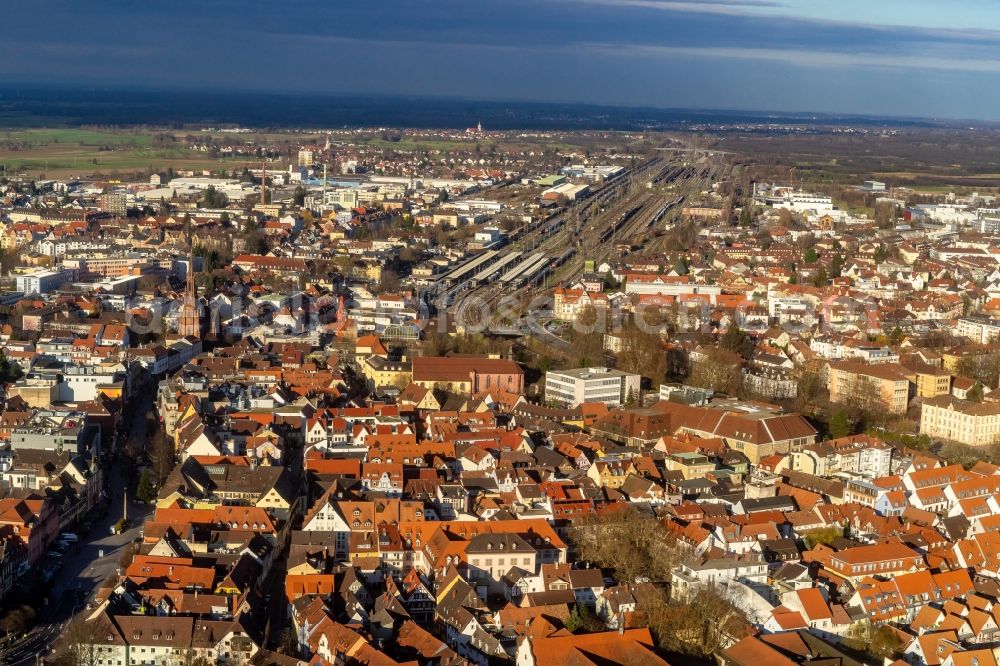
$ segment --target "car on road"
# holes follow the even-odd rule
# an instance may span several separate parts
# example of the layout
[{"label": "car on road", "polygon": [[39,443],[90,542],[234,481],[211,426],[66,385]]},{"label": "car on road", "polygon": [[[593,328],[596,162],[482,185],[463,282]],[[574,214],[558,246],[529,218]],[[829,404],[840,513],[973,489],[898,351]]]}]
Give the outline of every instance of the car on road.
[{"label": "car on road", "polygon": [[50,550],[47,555],[49,558],[56,559],[62,559],[63,557],[63,553],[56,550]]},{"label": "car on road", "polygon": [[70,532],[65,532],[60,536],[60,540],[64,540],[73,543],[74,543],[80,540],[77,534]]}]

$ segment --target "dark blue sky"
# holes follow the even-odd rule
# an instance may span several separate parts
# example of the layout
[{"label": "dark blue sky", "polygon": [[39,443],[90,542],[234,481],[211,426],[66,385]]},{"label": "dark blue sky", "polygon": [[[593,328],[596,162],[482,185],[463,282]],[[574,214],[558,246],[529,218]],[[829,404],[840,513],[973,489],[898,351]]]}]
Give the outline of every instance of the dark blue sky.
[{"label": "dark blue sky", "polygon": [[0,74],[6,82],[162,88],[213,88],[355,94],[373,93],[551,101],[577,101],[603,104],[871,114],[1000,120],[1000,30],[1000,2],[989,0],[473,0],[312,0],[259,2],[255,0],[176,0],[172,2],[33,0],[5,5],[5,37],[0,42]]}]

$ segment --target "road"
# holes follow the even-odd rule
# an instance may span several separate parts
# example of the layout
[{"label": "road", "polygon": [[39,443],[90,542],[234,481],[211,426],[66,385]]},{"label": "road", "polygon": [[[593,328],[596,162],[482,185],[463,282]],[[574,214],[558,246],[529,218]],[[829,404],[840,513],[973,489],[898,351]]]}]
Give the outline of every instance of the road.
[{"label": "road", "polygon": [[[143,522],[152,511],[152,506],[129,501],[128,512],[130,528],[114,536],[109,530],[122,517],[123,505],[122,499],[128,480],[125,465],[113,454],[114,460],[106,473],[106,488],[112,500],[107,515],[92,522],[92,529],[86,535],[80,534],[80,542],[66,553],[52,581],[49,597],[52,601],[39,612],[40,622],[25,636],[0,653],[0,663],[10,666],[30,666],[36,663],[36,655],[47,653],[68,622],[92,600],[102,582],[117,571],[123,548],[140,536]],[[146,442],[146,429],[145,414],[152,399],[150,395],[141,395],[135,402],[135,407],[128,412],[131,419],[130,430],[136,441]]]}]

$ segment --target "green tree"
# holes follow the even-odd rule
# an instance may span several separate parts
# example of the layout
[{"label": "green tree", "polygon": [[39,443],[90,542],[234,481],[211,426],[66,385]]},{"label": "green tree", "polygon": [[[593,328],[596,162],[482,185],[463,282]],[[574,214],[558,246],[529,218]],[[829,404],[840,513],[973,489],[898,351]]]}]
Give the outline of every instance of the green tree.
[{"label": "green tree", "polygon": [[565,625],[566,629],[573,633],[591,633],[603,631],[605,628],[604,624],[593,614],[587,605],[583,604],[576,604],[565,621]]},{"label": "green tree", "polygon": [[719,347],[723,349],[737,354],[744,359],[748,359],[752,356],[754,345],[752,339],[736,325],[731,325],[722,336],[719,343]]},{"label": "green tree", "polygon": [[813,277],[813,286],[820,288],[826,286],[829,279],[828,273],[825,268],[821,267],[816,271]]},{"label": "green tree", "polygon": [[639,397],[634,389],[630,389],[626,398],[624,405],[627,409],[628,408],[639,406]]},{"label": "green tree", "polygon": [[209,186],[204,192],[200,201],[202,206],[208,208],[225,208],[229,202],[228,196],[224,193],[218,190],[213,186]]},{"label": "green tree", "polygon": [[966,397],[968,400],[976,402],[982,402],[984,395],[983,387],[980,381],[976,381],[972,388],[967,392]]},{"label": "green tree", "polygon": [[845,264],[845,260],[844,256],[838,254],[832,259],[830,268],[830,272],[833,277],[840,277]]},{"label": "green tree", "polygon": [[845,410],[839,409],[831,414],[828,425],[829,432],[832,438],[839,438],[851,435],[853,431],[853,422]]},{"label": "green tree", "polygon": [[20,379],[23,374],[21,367],[16,363],[11,363],[4,353],[0,350],[0,382],[5,383],[11,383]]},{"label": "green tree", "polygon": [[156,498],[156,491],[152,473],[148,469],[144,469],[141,475],[137,486],[136,495],[137,499],[144,502],[149,502]]},{"label": "green tree", "polygon": [[246,235],[245,244],[246,252],[254,254],[266,254],[270,248],[268,240],[259,230],[253,229]]},{"label": "green tree", "polygon": [[803,259],[804,263],[811,264],[818,262],[818,256],[814,248],[810,247],[805,253]]}]

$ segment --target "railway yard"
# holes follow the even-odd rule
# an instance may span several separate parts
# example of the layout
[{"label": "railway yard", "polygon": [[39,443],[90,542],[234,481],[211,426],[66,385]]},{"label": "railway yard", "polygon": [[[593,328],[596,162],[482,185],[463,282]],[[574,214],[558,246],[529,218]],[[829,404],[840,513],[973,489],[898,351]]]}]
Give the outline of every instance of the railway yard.
[{"label": "railway yard", "polygon": [[[538,220],[513,232],[502,246],[488,249],[442,275],[429,286],[427,301],[439,310],[443,308],[460,323],[470,328],[487,326],[482,313],[491,312],[488,328],[492,333],[519,335],[526,333],[528,324],[519,321],[519,316],[530,310],[536,315],[547,307],[546,290],[558,283],[568,283],[582,276],[588,263],[596,267],[620,254],[650,250],[669,232],[684,201],[727,176],[727,167],[708,156],[691,160],[691,154],[671,155],[660,154],[627,169],[546,218]],[[502,301],[504,308],[495,307]]]}]

